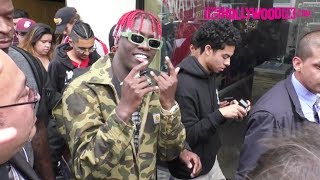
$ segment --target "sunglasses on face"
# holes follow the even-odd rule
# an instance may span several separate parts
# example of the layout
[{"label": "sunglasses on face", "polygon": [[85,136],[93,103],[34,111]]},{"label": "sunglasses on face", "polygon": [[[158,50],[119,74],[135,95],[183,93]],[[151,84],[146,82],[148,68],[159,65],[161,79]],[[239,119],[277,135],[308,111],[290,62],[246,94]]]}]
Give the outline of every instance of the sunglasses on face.
[{"label": "sunglasses on face", "polygon": [[128,38],[129,41],[134,44],[139,45],[140,45],[146,41],[147,41],[148,47],[150,47],[152,49],[161,49],[163,42],[161,40],[153,38],[147,38],[144,36],[140,34],[132,32],[123,32],[122,31],[121,36]]},{"label": "sunglasses on face", "polygon": [[0,108],[4,108],[16,106],[31,104],[35,104],[33,106],[34,109],[36,105],[36,104],[39,100],[39,96],[36,90],[33,89],[29,87],[28,90],[29,88],[28,93],[28,101],[26,102],[12,104],[1,106],[0,107]]}]

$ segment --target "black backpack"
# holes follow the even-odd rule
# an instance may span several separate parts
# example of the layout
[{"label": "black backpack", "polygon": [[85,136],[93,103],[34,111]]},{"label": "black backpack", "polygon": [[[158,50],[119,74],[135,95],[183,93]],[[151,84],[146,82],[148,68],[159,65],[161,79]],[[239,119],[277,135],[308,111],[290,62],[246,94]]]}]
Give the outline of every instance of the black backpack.
[{"label": "black backpack", "polygon": [[54,91],[50,84],[50,81],[47,72],[38,58],[35,57],[28,52],[18,47],[11,46],[13,47],[10,47],[14,49],[19,53],[24,56],[31,68],[35,78],[36,83],[38,87],[40,96],[41,96],[41,100],[39,102],[39,107],[37,113],[37,118],[45,119],[46,120],[45,124],[47,127],[48,121],[48,114],[49,116],[51,110],[54,106],[59,100],[61,96],[60,94]]},{"label": "black backpack", "polygon": [[[40,61],[29,53],[20,48],[11,46],[13,47],[12,48],[24,56],[30,66],[34,76],[41,98],[37,112],[37,118],[44,120],[45,120],[45,124],[47,127],[48,122],[49,102],[54,99],[53,98],[53,94],[50,87],[50,83],[47,77],[47,73]],[[23,157],[18,153],[12,157],[9,161],[12,166],[14,166],[25,179],[37,180],[41,180],[40,179],[28,162],[27,162],[25,158]],[[2,165],[0,169],[2,175],[0,176],[4,179],[9,179],[5,165]]]}]

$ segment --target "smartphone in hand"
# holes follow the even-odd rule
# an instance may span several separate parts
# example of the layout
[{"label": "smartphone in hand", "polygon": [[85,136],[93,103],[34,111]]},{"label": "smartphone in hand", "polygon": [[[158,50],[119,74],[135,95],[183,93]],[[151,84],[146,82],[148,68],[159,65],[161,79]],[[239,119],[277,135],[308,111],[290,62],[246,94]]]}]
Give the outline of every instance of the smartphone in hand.
[{"label": "smartphone in hand", "polygon": [[161,73],[159,71],[149,68],[146,69],[141,71],[140,72],[140,76],[144,76],[146,77],[149,84],[149,86],[156,86],[157,84],[155,80],[151,74],[150,73],[152,70],[157,76]]},{"label": "smartphone in hand", "polygon": [[230,96],[229,97],[225,97],[221,99],[221,101],[225,101],[230,102],[235,99],[233,98],[235,97]]},{"label": "smartphone in hand", "polygon": [[247,109],[249,106],[247,102],[242,99],[239,101],[239,105],[243,107],[245,109]]}]

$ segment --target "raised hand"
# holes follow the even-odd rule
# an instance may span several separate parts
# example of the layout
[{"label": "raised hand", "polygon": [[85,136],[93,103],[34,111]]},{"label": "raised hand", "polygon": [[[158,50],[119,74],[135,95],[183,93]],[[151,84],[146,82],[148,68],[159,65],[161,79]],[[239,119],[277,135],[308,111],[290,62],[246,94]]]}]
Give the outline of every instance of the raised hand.
[{"label": "raised hand", "polygon": [[121,89],[121,96],[120,101],[117,107],[116,108],[116,113],[119,118],[125,122],[127,122],[130,118],[133,112],[136,111],[139,106],[142,102],[144,95],[148,93],[149,92],[154,91],[159,89],[158,86],[149,86],[149,82],[148,82],[146,77],[144,76],[139,77],[139,72],[146,68],[148,64],[147,62],[142,62],[142,63],[134,67],[126,77],[123,81]]},{"label": "raised hand", "polygon": [[175,69],[170,60],[166,55],[166,57],[165,62],[169,68],[168,72],[167,73],[163,72],[161,72],[159,76],[156,76],[154,72],[151,72],[151,74],[154,78],[158,85],[160,93],[160,102],[163,108],[167,110],[170,110],[173,105],[174,107],[175,101],[175,94],[177,86],[177,75],[179,71],[180,68],[178,67]]}]

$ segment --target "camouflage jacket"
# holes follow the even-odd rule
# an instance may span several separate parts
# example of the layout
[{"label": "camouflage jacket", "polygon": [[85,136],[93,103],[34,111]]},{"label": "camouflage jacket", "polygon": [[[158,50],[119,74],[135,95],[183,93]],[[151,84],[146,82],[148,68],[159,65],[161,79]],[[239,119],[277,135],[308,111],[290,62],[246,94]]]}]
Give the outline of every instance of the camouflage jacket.
[{"label": "camouflage jacket", "polygon": [[120,120],[115,113],[115,108],[119,102],[119,98],[112,82],[112,70],[110,61],[106,58],[102,58],[95,63],[88,72],[72,81],[64,93],[63,98],[55,108],[53,112],[56,119],[59,131],[67,141],[71,152],[72,168],[77,179],[128,179],[132,180],[137,179],[155,179],[156,158],[166,161],[171,160],[178,156],[184,146],[185,138],[185,129],[181,122],[180,110],[178,110],[171,115],[164,115],[161,111],[161,106],[158,93],[151,92],[145,96],[140,110],[141,116],[141,125],[139,137],[140,142],[138,152],[136,152],[133,140],[134,125],[131,120],[127,125]]}]

